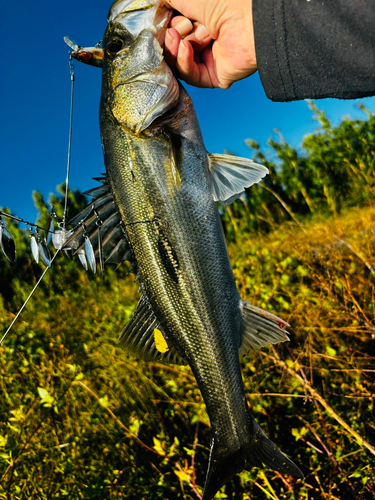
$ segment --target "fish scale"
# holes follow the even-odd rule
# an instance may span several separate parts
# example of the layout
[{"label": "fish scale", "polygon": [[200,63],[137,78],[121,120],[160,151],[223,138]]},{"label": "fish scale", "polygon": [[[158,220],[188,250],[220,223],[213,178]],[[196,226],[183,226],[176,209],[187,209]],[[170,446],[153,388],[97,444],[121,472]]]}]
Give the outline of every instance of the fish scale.
[{"label": "fish scale", "polygon": [[[122,211],[123,220],[128,224],[135,220],[151,220],[156,214],[169,224],[165,230],[179,259],[181,270],[181,277],[177,285],[173,282],[160,261],[157,246],[157,233],[154,224],[138,224],[129,228],[128,233],[137,261],[147,296],[157,317],[166,318],[162,322],[167,338],[173,340],[178,349],[189,362],[200,386],[210,414],[215,414],[215,425],[214,430],[223,442],[235,441],[232,447],[239,449],[238,430],[250,425],[246,411],[238,411],[244,404],[245,399],[238,358],[238,341],[240,334],[238,305],[239,296],[232,273],[225,244],[218,245],[213,242],[224,242],[218,209],[212,198],[207,168],[204,181],[199,184],[199,190],[194,189],[197,175],[202,176],[202,161],[192,161],[189,148],[189,160],[181,174],[181,190],[175,193],[165,163],[169,155],[158,154],[155,162],[155,152],[160,149],[152,143],[159,139],[148,139],[147,147],[151,149],[151,154],[144,153],[146,147],[142,147],[140,179],[135,169],[136,182],[122,170],[121,177],[124,188],[120,189],[116,173],[112,181],[112,165],[124,164],[124,152],[122,145],[132,143],[133,135],[130,131],[115,129],[109,134],[104,128],[103,133],[107,162],[111,166],[108,170],[109,179]],[[143,181],[147,183],[147,200],[141,200]],[[119,144],[113,156],[108,158],[108,150]],[[124,141],[122,134],[130,134],[130,139]],[[227,300],[222,299],[224,289]],[[206,353],[205,357],[199,356],[202,351]],[[167,191],[165,185],[172,187]],[[153,242],[151,253],[149,246]]]},{"label": "fish scale", "polygon": [[[139,224],[127,227],[129,236],[137,261],[147,296],[158,318],[167,318],[162,321],[167,338],[172,339],[188,360],[198,380],[213,381],[205,385],[212,389],[207,396],[217,418],[222,437],[225,433],[232,435],[236,419],[229,410],[242,405],[245,397],[239,367],[238,357],[239,321],[235,319],[239,296],[235,283],[223,237],[222,228],[217,207],[212,198],[207,167],[204,173],[204,182],[199,182],[199,190],[195,189],[197,175],[202,177],[202,155],[207,164],[205,153],[199,152],[196,161],[192,160],[189,147],[189,159],[181,173],[181,189],[175,193],[173,180],[165,164],[170,158],[168,150],[164,153],[159,149],[166,149],[167,145],[155,138],[145,140],[146,144],[139,148],[143,153],[137,161],[142,164],[140,169],[134,168],[135,182],[125,169],[111,171],[113,165],[125,165],[128,145],[134,141],[134,135],[129,131],[110,126],[110,133],[106,128],[107,119],[103,118],[102,130],[109,180],[121,211],[125,225],[133,221],[152,220],[156,215],[167,222],[166,234],[179,258],[181,270],[179,282],[175,284],[160,261],[157,240],[158,236],[154,224]],[[217,356],[222,350],[223,341],[228,346],[222,353],[231,359],[217,360]],[[200,351],[209,352],[208,357],[200,360],[198,355]],[[235,369],[227,374],[227,366],[234,362]],[[226,290],[227,306],[222,296],[221,290]],[[147,182],[147,193],[142,187]],[[213,244],[216,240],[223,244]],[[130,137],[124,140],[125,133]],[[151,253],[149,246],[153,242]],[[213,289],[217,293],[212,296]]]},{"label": "fish scale", "polygon": [[[235,284],[216,201],[231,202],[249,186],[260,181],[268,170],[250,160],[232,156],[207,154],[193,105],[186,91],[177,81],[163,59],[161,47],[167,24],[172,13],[157,0],[117,0],[111,9],[101,51],[79,48],[72,54],[75,58],[103,68],[102,93],[100,109],[100,125],[108,186],[126,233],[136,264],[142,296],[132,318],[120,335],[120,346],[142,359],[188,363],[195,376],[207,408],[212,430],[212,442],[203,500],[211,500],[217,491],[233,476],[245,468],[265,465],[277,471],[303,477],[302,472],[264,434],[249,411],[243,386],[239,356],[252,352],[267,344],[289,340],[283,328],[288,325],[281,319],[242,300]],[[160,353],[153,338],[155,329],[168,343],[168,352]],[[121,256],[116,256],[116,262],[121,263]]]}]

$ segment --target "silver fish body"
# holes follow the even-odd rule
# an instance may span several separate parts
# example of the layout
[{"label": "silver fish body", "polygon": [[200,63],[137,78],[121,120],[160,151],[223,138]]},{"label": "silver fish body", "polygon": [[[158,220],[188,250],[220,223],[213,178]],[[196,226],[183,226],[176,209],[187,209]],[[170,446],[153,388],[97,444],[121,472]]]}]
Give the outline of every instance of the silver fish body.
[{"label": "silver fish body", "polygon": [[[167,360],[189,364],[196,378],[206,404],[212,427],[212,446],[203,499],[208,500],[234,475],[244,469],[264,464],[279,471],[303,477],[301,472],[263,433],[248,410],[241,374],[239,355],[258,348],[267,343],[287,340],[282,320],[256,308],[241,299],[234,280],[215,197],[227,189],[225,196],[238,195],[238,186],[232,186],[236,172],[236,157],[210,156],[206,151],[193,105],[186,91],[176,80],[163,59],[160,43],[171,13],[152,0],[144,0],[155,10],[133,11],[131,0],[118,0],[110,11],[109,24],[103,40],[103,81],[100,111],[100,124],[108,184],[136,265],[137,278],[141,284],[142,298],[134,316],[121,335],[119,344],[142,359],[157,359],[153,335],[154,328],[160,329],[171,351]],[[258,181],[265,173],[265,169],[238,158],[242,189],[249,184],[252,170]]]}]

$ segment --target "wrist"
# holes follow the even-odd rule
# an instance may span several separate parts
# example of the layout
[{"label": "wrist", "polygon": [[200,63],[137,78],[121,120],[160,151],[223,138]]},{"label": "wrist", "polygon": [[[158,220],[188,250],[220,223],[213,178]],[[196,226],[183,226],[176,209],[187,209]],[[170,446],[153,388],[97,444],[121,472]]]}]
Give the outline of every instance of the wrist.
[{"label": "wrist", "polygon": [[247,39],[247,43],[249,58],[249,68],[253,74],[257,69],[257,62],[255,46],[254,24],[253,13],[253,0],[241,0],[242,6],[242,11],[244,15],[245,32]]}]

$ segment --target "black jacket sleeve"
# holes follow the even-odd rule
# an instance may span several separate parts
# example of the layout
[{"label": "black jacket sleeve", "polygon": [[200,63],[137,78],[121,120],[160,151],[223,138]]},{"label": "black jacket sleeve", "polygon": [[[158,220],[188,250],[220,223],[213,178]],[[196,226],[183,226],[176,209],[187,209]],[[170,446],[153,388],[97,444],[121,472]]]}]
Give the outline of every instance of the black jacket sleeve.
[{"label": "black jacket sleeve", "polygon": [[346,99],[375,95],[375,0],[253,0],[253,9],[255,44],[259,74],[267,96],[274,101],[288,101],[309,98],[321,98],[332,97]]}]

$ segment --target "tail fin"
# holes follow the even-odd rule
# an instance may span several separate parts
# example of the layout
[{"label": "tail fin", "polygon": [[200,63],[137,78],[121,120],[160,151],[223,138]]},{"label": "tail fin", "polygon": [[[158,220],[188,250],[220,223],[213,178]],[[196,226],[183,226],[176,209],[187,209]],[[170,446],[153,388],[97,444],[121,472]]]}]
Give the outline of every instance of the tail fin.
[{"label": "tail fin", "polygon": [[288,474],[302,479],[304,476],[301,470],[283,453],[279,450],[276,446],[264,433],[253,419],[254,425],[254,436],[251,442],[242,446],[237,450],[229,454],[224,452],[213,438],[212,442],[207,474],[202,500],[212,500],[221,487],[225,485],[231,478],[244,469],[250,470],[253,466],[260,467],[264,465],[283,474]]},{"label": "tail fin", "polygon": [[234,476],[246,467],[246,460],[243,452],[241,448],[233,453],[227,454],[221,450],[214,437],[212,438],[211,449],[208,466],[204,490],[202,500],[211,500],[220,489]]},{"label": "tail fin", "polygon": [[254,438],[246,450],[247,470],[252,466],[262,467],[262,463],[267,467],[283,474],[287,474],[301,479],[305,476],[300,469],[282,452],[277,447],[265,434],[254,420]]}]

